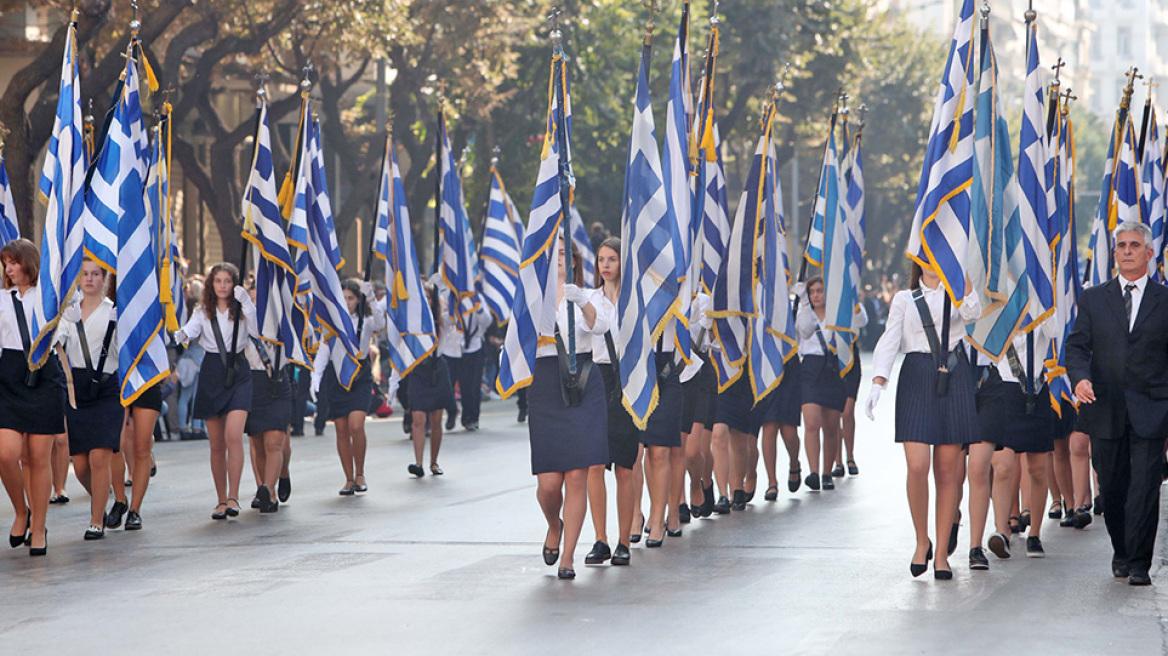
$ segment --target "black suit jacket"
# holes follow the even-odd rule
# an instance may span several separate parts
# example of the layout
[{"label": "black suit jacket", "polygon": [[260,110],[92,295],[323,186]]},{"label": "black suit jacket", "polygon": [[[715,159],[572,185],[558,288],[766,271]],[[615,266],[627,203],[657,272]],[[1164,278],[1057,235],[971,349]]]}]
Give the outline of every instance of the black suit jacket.
[{"label": "black suit jacket", "polygon": [[1118,439],[1124,435],[1125,423],[1129,418],[1137,435],[1142,438],[1163,440],[1167,435],[1165,420],[1168,416],[1168,288],[1151,280],[1147,282],[1131,334],[1127,329],[1122,290],[1118,277],[1102,285],[1085,290],[1080,297],[1077,320],[1065,346],[1067,370],[1073,386],[1086,379],[1091,381],[1096,397],[1094,404],[1080,404],[1080,429],[1097,439]]}]

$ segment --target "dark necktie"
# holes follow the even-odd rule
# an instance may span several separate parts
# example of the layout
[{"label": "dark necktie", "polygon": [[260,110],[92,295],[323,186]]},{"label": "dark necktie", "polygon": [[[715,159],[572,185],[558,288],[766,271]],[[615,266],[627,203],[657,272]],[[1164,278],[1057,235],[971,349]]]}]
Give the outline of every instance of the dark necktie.
[{"label": "dark necktie", "polygon": [[1127,319],[1127,324],[1130,332],[1132,309],[1132,290],[1138,287],[1133,283],[1125,284],[1124,291],[1124,297],[1125,315]]}]

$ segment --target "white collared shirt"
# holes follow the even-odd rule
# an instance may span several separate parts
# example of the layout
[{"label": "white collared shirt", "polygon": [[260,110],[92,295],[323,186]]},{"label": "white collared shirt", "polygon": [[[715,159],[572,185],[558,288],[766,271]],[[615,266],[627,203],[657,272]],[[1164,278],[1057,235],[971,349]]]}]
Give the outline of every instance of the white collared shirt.
[{"label": "white collared shirt", "polygon": [[[607,332],[611,331],[614,348],[619,351],[619,338],[618,317],[616,305],[603,294],[603,287],[595,290],[586,290],[593,294],[591,298],[591,303],[596,310],[598,319],[603,317],[607,326]],[[593,355],[593,361],[598,364],[612,364],[604,333],[591,335],[591,348]]]},{"label": "white collared shirt", "polygon": [[[834,331],[827,329],[809,304],[802,304],[796,316],[796,328],[799,339],[798,351],[801,356],[816,355],[825,355],[820,340],[816,335],[817,329],[822,332],[823,340],[830,345]],[[868,314],[861,303],[853,316],[852,327],[857,331],[866,326],[868,321]]]},{"label": "white collared shirt", "polygon": [[[902,290],[895,295],[890,306],[884,332],[874,350],[874,377],[889,378],[896,356],[899,352],[910,353],[931,353],[928,339],[912,296],[914,290]],[[952,308],[950,315],[949,345],[951,349],[962,343],[966,335],[965,325],[977,320],[981,312],[980,302],[976,293],[972,292],[964,298],[960,308]],[[940,284],[932,290],[922,284],[921,288],[939,337],[941,331],[944,289]]]},{"label": "white collared shirt", "polygon": [[[250,336],[259,337],[256,315],[256,306],[249,300],[242,304],[242,317],[240,334],[236,338],[236,344],[234,350],[231,343],[234,332],[234,323],[229,311],[216,309],[215,314],[225,346],[229,351],[244,352]],[[186,339],[180,341],[188,342],[196,339],[207,353],[218,354],[219,350],[210,321],[204,308],[200,306],[192,311],[191,317],[181,330]]]},{"label": "white collared shirt", "polygon": [[36,337],[31,328],[34,306],[40,297],[37,286],[31,286],[22,294],[14,287],[0,291],[0,342],[0,348],[11,350],[23,350],[23,342],[20,335],[14,303],[16,301],[20,301],[23,307],[26,323],[29,330],[30,340]]},{"label": "white collared shirt", "polygon": [[1128,328],[1129,332],[1133,329],[1136,320],[1138,316],[1139,310],[1148,280],[1148,276],[1145,275],[1136,280],[1128,280],[1121,273],[1117,276],[1120,287],[1121,298],[1125,291],[1125,287],[1130,284],[1136,285],[1131,291],[1132,303],[1131,311],[1128,320]]},{"label": "white collared shirt", "polygon": [[[111,337],[109,348],[101,373],[113,374],[118,371],[119,357],[116,323],[116,315],[113,302],[104,297],[99,305],[82,321],[93,367],[98,367],[106,331],[111,321],[116,324]],[[86,368],[86,363],[76,324],[62,319],[59,324],[58,340],[64,344],[71,368]]]}]

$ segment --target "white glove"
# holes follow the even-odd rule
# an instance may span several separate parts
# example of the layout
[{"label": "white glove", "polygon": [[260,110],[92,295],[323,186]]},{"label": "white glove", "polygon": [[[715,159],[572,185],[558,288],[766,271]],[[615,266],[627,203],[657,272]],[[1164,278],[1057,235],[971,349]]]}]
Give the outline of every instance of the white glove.
[{"label": "white glove", "polygon": [[322,380],[321,376],[313,374],[311,377],[310,386],[310,399],[316,404]]},{"label": "white glove", "polygon": [[372,283],[368,281],[361,281],[359,285],[360,292],[370,301],[375,299],[374,289]]},{"label": "white glove", "polygon": [[799,297],[804,297],[806,292],[805,283],[801,282],[797,282],[792,285],[790,289],[791,293]]},{"label": "white glove", "polygon": [[700,327],[708,331],[711,330],[714,324],[714,318],[710,315],[708,310],[702,312],[699,317],[699,323]]},{"label": "white glove", "polygon": [[444,286],[444,281],[441,272],[435,272],[429,277],[428,282],[438,287]]},{"label": "white glove", "polygon": [[250,297],[247,291],[244,287],[237,285],[234,289],[234,297],[238,302],[242,304],[246,304],[251,301]]},{"label": "white glove", "polygon": [[173,335],[175,342],[185,345],[189,343],[190,339],[189,338],[182,329],[174,332]]},{"label": "white glove", "polygon": [[873,385],[868,396],[865,407],[865,413],[868,418],[873,421],[875,420],[874,412],[879,400],[881,393],[885,386],[883,385]]},{"label": "white glove", "polygon": [[590,302],[589,295],[582,289],[576,285],[572,284],[565,284],[563,288],[564,290],[564,298],[569,301],[582,308]]},{"label": "white glove", "polygon": [[75,301],[67,306],[62,313],[61,317],[63,321],[71,324],[76,323],[82,320],[82,315],[79,303]]}]

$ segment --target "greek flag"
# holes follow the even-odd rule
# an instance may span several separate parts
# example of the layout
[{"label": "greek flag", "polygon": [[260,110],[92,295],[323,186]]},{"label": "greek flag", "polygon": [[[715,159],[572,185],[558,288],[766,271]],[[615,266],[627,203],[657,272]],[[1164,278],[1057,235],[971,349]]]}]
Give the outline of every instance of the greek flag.
[{"label": "greek flag", "polygon": [[1137,138],[1129,115],[1123,127],[1123,139],[1121,145],[1115,179],[1113,199],[1112,219],[1108,229],[1113,232],[1118,224],[1127,221],[1143,222],[1140,201],[1141,178],[1136,146]]},{"label": "greek flag", "polygon": [[572,238],[572,243],[581,254],[583,263],[582,270],[584,286],[591,288],[596,285],[595,262],[595,256],[588,233],[578,209],[573,203],[569,213],[571,218]]},{"label": "greek flag", "polygon": [[[297,211],[297,201],[306,194],[308,179],[303,173],[305,162],[304,158],[312,125],[310,100],[304,97],[297,136],[294,162],[280,191],[280,206],[287,223],[287,241],[290,248],[298,284],[295,294],[295,302],[299,312],[306,317],[312,317],[313,300],[311,275],[309,270],[308,225],[307,211]],[[305,325],[300,339],[305,353],[314,356],[319,342],[317,328],[309,321]]]},{"label": "greek flag", "polygon": [[1056,179],[1056,197],[1059,207],[1057,228],[1059,233],[1056,255],[1056,299],[1055,316],[1060,329],[1048,348],[1046,364],[1048,387],[1053,408],[1061,417],[1062,409],[1061,401],[1076,402],[1065,366],[1065,351],[1063,347],[1073,328],[1077,315],[1077,301],[1082,288],[1078,261],[1076,232],[1073,200],[1075,196],[1075,157],[1073,123],[1065,114],[1059,121],[1058,140],[1058,175]]},{"label": "greek flag", "polygon": [[311,285],[312,301],[311,306],[312,318],[321,330],[321,341],[329,343],[334,367],[341,385],[348,390],[359,369],[357,337],[346,304],[337,272],[343,264],[336,249],[336,240],[325,176],[324,160],[318,122],[305,119],[300,172],[292,223],[305,225],[307,234],[307,275]]},{"label": "greek flag", "polygon": [[1149,108],[1150,113],[1141,167],[1142,177],[1141,213],[1152,232],[1152,245],[1156,256],[1148,263],[1149,275],[1158,282],[1164,283],[1163,266],[1163,255],[1165,224],[1165,181],[1163,163],[1164,147],[1160,134],[1154,103]]},{"label": "greek flag", "polygon": [[863,259],[866,248],[866,228],[865,187],[862,158],[862,135],[858,133],[854,139],[854,146],[846,157],[844,166],[846,189],[844,210],[846,214],[846,220],[852,242],[853,277],[858,283],[863,269]]},{"label": "greek flag", "polygon": [[1052,153],[1048,150],[1044,96],[1036,26],[1032,21],[1027,28],[1027,73],[1023,103],[1023,117],[1020,133],[1017,178],[1021,197],[1019,207],[1026,260],[1026,275],[1024,284],[1028,285],[1028,307],[1022,330],[1031,331],[1054,313],[1053,265],[1051,215],[1054,210]]},{"label": "greek flag", "polygon": [[[825,224],[828,213],[835,213],[838,209],[838,173],[832,164],[832,174],[834,181],[829,179],[829,156],[835,163],[837,156],[833,153],[828,153],[829,148],[835,148],[833,143],[829,146],[825,145],[824,156],[813,209],[813,217],[805,248],[804,257],[807,262],[817,267],[823,268],[825,241]],[[829,129],[831,136],[830,140],[833,142],[836,123],[836,117],[833,113]]]},{"label": "greek flag", "polygon": [[519,278],[518,271],[522,244],[516,232],[516,218],[514,214],[514,204],[506,190],[496,169],[493,165],[490,172],[491,178],[488,212],[484,223],[482,252],[480,256],[483,279],[482,287],[483,297],[496,320],[501,324],[509,320]]},{"label": "greek flag", "polygon": [[3,155],[2,145],[0,147],[0,246],[20,237],[16,210]]},{"label": "greek flag", "polygon": [[713,92],[719,37],[718,24],[711,24],[698,109],[698,119],[694,125],[697,159],[695,166],[695,194],[691,230],[695,245],[691,254],[696,272],[695,287],[700,279],[700,290],[712,297],[718,274],[721,268],[731,231],[729,217],[726,178],[722,161],[720,139],[713,99]]},{"label": "greek flag", "polygon": [[672,240],[676,227],[664,186],[647,81],[648,58],[643,50],[638,77],[625,183],[622,217],[622,278],[630,284],[622,284],[618,303],[620,355],[620,371],[624,405],[635,425],[644,430],[658,400],[656,367],[652,347],[663,334],[678,302],[678,289]]},{"label": "greek flag", "polygon": [[387,308],[389,322],[388,333],[390,363],[402,378],[409,374],[415,366],[433,352],[436,344],[436,333],[430,306],[423,289],[403,183],[391,137],[387,136],[386,152],[381,171],[380,193],[378,197],[375,241],[375,255],[386,263]]},{"label": "greek flag", "polygon": [[768,134],[764,133],[758,143],[748,171],[745,187],[739,201],[725,256],[714,287],[709,314],[714,320],[712,338],[719,346],[712,359],[718,378],[719,392],[723,391],[736,382],[745,367],[750,348],[752,326],[758,314],[755,295],[760,282],[755,269],[756,246],[759,230],[759,219],[763,212]]},{"label": "greek flag", "polygon": [[1013,334],[1020,326],[1028,304],[1029,286],[1017,283],[1026,276],[1014,164],[1009,129],[1000,99],[996,57],[987,30],[983,30],[983,47],[975,133],[975,153],[976,163],[971,191],[970,244],[966,270],[973,290],[978,294],[983,313],[976,322],[967,326],[969,342],[996,363],[1010,344]]},{"label": "greek flag", "polygon": [[[95,184],[87,198],[87,205],[100,213],[115,212],[116,243],[117,301],[119,372],[121,379],[121,403],[127,407],[145,391],[169,375],[169,363],[163,334],[165,319],[160,296],[158,258],[155,249],[155,225],[148,213],[145,182],[148,154],[139,95],[139,80],[134,60],[127,58],[125,80],[97,166],[95,181],[99,178],[106,184],[117,182],[111,196],[105,196],[101,185]],[[153,156],[161,160],[161,151],[156,151]],[[89,203],[94,198],[101,204]]]},{"label": "greek flag", "polygon": [[165,102],[160,123],[155,129],[151,165],[147,175],[147,200],[146,209],[151,220],[155,252],[159,259],[159,285],[167,332],[177,331],[185,318],[185,295],[183,291],[181,260],[173,214],[171,210],[169,188],[170,154],[170,104]]},{"label": "greek flag", "polygon": [[60,313],[70,301],[81,270],[84,232],[82,221],[86,161],[82,133],[83,125],[76,55],[76,23],[70,23],[64,51],[55,121],[39,184],[39,200],[46,205],[45,233],[42,240],[38,288],[40,297],[34,308],[30,367],[39,368],[48,357]]},{"label": "greek flag", "polygon": [[1111,278],[1114,268],[1111,230],[1115,221],[1112,213],[1114,208],[1116,147],[1121,128],[1118,116],[1112,132],[1107,158],[1105,162],[1100,197],[1090,234],[1088,249],[1088,279],[1083,282],[1095,286],[1106,282]]},{"label": "greek flag", "polygon": [[853,365],[853,355],[852,346],[857,336],[853,321],[858,303],[858,282],[854,276],[855,268],[854,246],[849,224],[846,198],[840,199],[842,177],[839,167],[835,136],[834,131],[829,134],[827,152],[821,179],[823,180],[822,196],[824,200],[823,208],[825,317],[825,325],[832,333],[831,348],[836,354],[841,376],[847,373]]},{"label": "greek flag", "polygon": [[691,86],[688,44],[689,32],[689,3],[684,3],[673,55],[665,132],[665,146],[662,159],[662,169],[669,212],[675,218],[672,235],[674,267],[679,289],[678,300],[675,311],[678,323],[675,333],[675,347],[686,362],[690,361],[689,311],[694,291],[689,273],[693,245],[690,225],[693,211],[693,191],[690,185],[690,150],[697,147],[690,142],[692,135],[693,99]]},{"label": "greek flag", "polygon": [[[570,88],[562,48],[557,48],[552,57],[545,139],[523,246],[512,317],[508,325],[500,360],[496,388],[504,399],[531,383],[538,345],[553,343],[556,325],[558,264],[557,247],[565,214],[560,194],[559,159],[561,150],[570,154],[571,111]],[[554,89],[557,82],[563,86],[565,134],[560,133],[558,120],[561,112]],[[568,175],[569,184],[575,184],[570,169]]]},{"label": "greek flag", "polygon": [[253,162],[243,197],[241,211],[243,222],[242,237],[252,245],[256,280],[257,321],[261,339],[279,347],[283,362],[311,366],[301,338],[308,318],[295,303],[295,293],[298,283],[284,228],[279,206],[272,152],[267,103],[261,99],[257,108],[258,116]]},{"label": "greek flag", "polygon": [[[465,201],[454,155],[449,142],[444,111],[440,111],[438,125],[441,147],[440,171],[441,181],[440,233],[442,244],[442,271],[444,284],[454,298],[448,307],[462,332],[466,316],[478,307],[475,285],[478,273],[475,243],[465,207]],[[469,298],[472,302],[464,305]]]},{"label": "greek flag", "polygon": [[974,0],[964,0],[951,45],[943,78],[937,97],[908,246],[905,253],[922,266],[936,270],[954,306],[960,306],[964,293],[964,265],[968,249],[970,202],[969,192],[973,176],[973,124],[974,86],[973,36],[976,26],[974,19]]},{"label": "greek flag", "polygon": [[752,322],[750,342],[750,380],[756,404],[782,383],[786,361],[797,355],[797,343],[795,336],[794,316],[791,310],[788,284],[790,277],[784,221],[782,213],[782,191],[779,183],[777,159],[774,145],[771,139],[774,111],[771,105],[764,120],[765,131],[763,137],[767,144],[767,156],[764,163],[763,184],[759,206],[760,212],[756,225],[761,223],[761,236],[757,258],[759,274],[755,290],[756,303],[758,311]]}]

